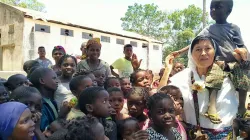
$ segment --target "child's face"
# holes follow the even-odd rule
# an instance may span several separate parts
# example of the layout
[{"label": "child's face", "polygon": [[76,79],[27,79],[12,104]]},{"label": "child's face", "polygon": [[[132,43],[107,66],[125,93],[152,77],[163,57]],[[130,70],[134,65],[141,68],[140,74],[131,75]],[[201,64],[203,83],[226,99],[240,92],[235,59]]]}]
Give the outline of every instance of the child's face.
[{"label": "child's face", "polygon": [[109,97],[109,101],[112,108],[116,110],[116,113],[121,113],[119,112],[123,109],[124,101],[124,96],[122,92],[117,91],[113,91],[110,95]]},{"label": "child's face", "polygon": [[110,79],[108,83],[108,87],[106,88],[114,87],[121,88],[120,83],[121,82],[117,79]]},{"label": "child's face", "polygon": [[93,108],[93,110],[92,115],[96,117],[106,117],[110,116],[110,112],[109,114],[111,106],[109,102],[109,95],[107,91],[105,90],[101,90],[103,91],[99,91],[99,94],[96,100],[95,99],[95,103],[92,104]]},{"label": "child's face", "polygon": [[73,75],[75,73],[76,69],[76,64],[74,60],[70,57],[66,58],[68,59],[65,59],[61,66],[62,73],[64,76],[68,76],[69,77]]},{"label": "child's face", "polygon": [[87,53],[87,54],[90,59],[94,59],[95,60],[99,58],[101,50],[101,47],[100,46],[96,44],[92,44],[89,48],[88,46]]},{"label": "child's face", "polygon": [[93,82],[92,81],[89,77],[84,77],[86,78],[82,79],[80,84],[77,89],[77,91],[72,91],[74,92],[76,97],[78,98],[81,92],[85,89],[89,87],[92,87],[93,86]]},{"label": "child's face", "polygon": [[45,48],[39,48],[38,51],[39,57],[45,57],[46,53]]},{"label": "child's face", "polygon": [[30,97],[26,98],[23,98],[18,101],[26,105],[27,105],[33,115],[34,114],[40,112],[41,112],[42,104],[42,97],[39,92],[39,94],[37,93],[32,94]]},{"label": "child's face", "polygon": [[58,86],[58,80],[57,76],[55,72],[51,70],[52,71],[47,72],[47,74],[41,79],[43,79],[43,83],[46,88],[50,90],[56,91]]},{"label": "child's face", "polygon": [[122,80],[121,81],[121,87],[122,91],[126,93],[129,92],[129,91],[132,87],[129,79],[127,78]]},{"label": "child's face", "polygon": [[149,78],[149,76],[147,72],[145,71],[140,71],[136,73],[136,77],[134,78],[136,78],[135,82],[135,86],[142,87],[150,87]]},{"label": "child's face", "polygon": [[93,86],[97,86],[97,83],[95,75],[92,73],[91,73],[86,76],[90,77],[93,83]]},{"label": "child's face", "polygon": [[130,58],[132,56],[133,52],[133,48],[131,47],[126,47],[124,50],[125,57]]},{"label": "child's face", "polygon": [[151,118],[153,121],[155,126],[162,129],[170,128],[174,125],[175,121],[175,111],[173,103],[174,102],[170,99],[166,98],[161,100],[151,109],[149,113]]},{"label": "child's face", "polygon": [[181,71],[185,68],[183,64],[180,63],[176,63],[173,69],[175,74]]},{"label": "child's face", "polygon": [[140,128],[138,122],[134,120],[129,120],[125,122],[123,128],[124,126],[124,129],[122,133],[122,137],[123,139],[130,140],[130,139],[132,140],[131,135],[136,132],[140,130]]},{"label": "child's face", "polygon": [[0,86],[0,104],[4,103],[9,101],[9,94],[5,88],[4,86]]},{"label": "child's face", "polygon": [[93,128],[92,126],[92,131],[94,132],[95,140],[108,140],[108,139],[105,135],[105,133],[103,125],[101,123],[97,123]]},{"label": "child's face", "polygon": [[96,71],[94,74],[96,79],[97,85],[101,87],[103,87],[105,80],[106,79],[104,71]]},{"label": "child's face", "polygon": [[10,83],[13,88],[15,89],[20,86],[30,86],[31,84],[29,80],[28,80],[26,76],[22,75],[18,75],[16,78],[16,81],[14,81]]},{"label": "child's face", "polygon": [[58,50],[57,50],[54,52],[52,57],[54,58],[55,62],[58,62],[60,59],[64,54],[62,51]]},{"label": "child's face", "polygon": [[32,120],[31,117],[32,115],[29,109],[26,109],[22,114],[19,119],[19,120],[16,125],[12,134],[11,138],[14,139],[33,140],[31,139],[35,136],[34,132],[35,128],[35,124]]},{"label": "child's face", "polygon": [[128,95],[127,102],[128,111],[131,116],[136,118],[143,114],[143,112],[145,108],[145,103],[144,98],[143,96],[135,95],[130,95],[129,97]]},{"label": "child's face", "polygon": [[226,20],[230,13],[231,12],[227,4],[227,2],[220,0],[214,0],[211,2],[210,9],[210,14],[212,18],[212,19],[216,21],[216,23],[222,24],[226,22]]},{"label": "child's face", "polygon": [[181,115],[183,112],[183,108],[184,104],[182,95],[180,90],[172,90],[170,94],[169,94],[172,99],[174,102],[174,106],[176,114],[177,115]]}]

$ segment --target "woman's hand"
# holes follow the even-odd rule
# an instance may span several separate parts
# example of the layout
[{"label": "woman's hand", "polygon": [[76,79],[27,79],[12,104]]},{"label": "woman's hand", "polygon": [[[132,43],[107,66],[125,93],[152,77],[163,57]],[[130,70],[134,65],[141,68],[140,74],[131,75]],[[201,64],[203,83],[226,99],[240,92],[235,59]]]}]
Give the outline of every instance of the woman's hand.
[{"label": "woman's hand", "polygon": [[135,70],[139,69],[142,61],[142,60],[141,58],[139,62],[138,59],[135,53],[134,55],[133,53],[131,63],[133,67],[134,71]]}]

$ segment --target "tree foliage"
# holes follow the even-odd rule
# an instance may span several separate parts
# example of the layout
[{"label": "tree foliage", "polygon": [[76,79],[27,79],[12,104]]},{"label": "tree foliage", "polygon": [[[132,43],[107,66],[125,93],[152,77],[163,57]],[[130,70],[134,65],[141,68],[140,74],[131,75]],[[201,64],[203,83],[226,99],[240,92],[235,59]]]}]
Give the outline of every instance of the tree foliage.
[{"label": "tree foliage", "polygon": [[164,38],[166,34],[163,32],[165,32],[164,25],[164,21],[166,18],[166,13],[163,12],[158,9],[158,6],[157,6],[153,4],[147,4],[143,5],[135,3],[133,6],[129,6],[127,11],[124,17],[121,18],[122,22],[123,20],[122,26],[124,30],[135,32],[146,36],[153,37],[157,39],[162,39]]},{"label": "tree foliage", "polygon": [[[202,29],[202,22],[203,12],[201,8],[197,7],[194,5],[189,5],[188,7],[182,10],[175,10],[175,11],[168,14],[166,26],[170,27],[169,28],[169,33],[168,31],[169,36],[166,40],[166,46],[164,50],[163,51],[163,61],[167,55],[174,51],[180,50],[190,44],[192,40]],[[187,54],[184,54],[184,55],[178,58],[177,61],[179,61],[185,64],[187,64],[188,59],[187,58]],[[207,18],[208,20],[208,15]]]},{"label": "tree foliage", "polygon": [[[165,60],[165,57],[172,52],[180,49],[190,44],[192,40],[202,29],[202,21],[203,13],[202,9],[194,5],[190,5],[186,8],[182,10],[176,10],[172,12],[164,12],[160,10],[157,6],[153,4],[149,4],[143,5],[135,3],[133,6],[129,6],[125,15],[126,16],[120,19],[123,21],[122,26],[124,30],[135,32],[144,35],[160,40],[165,42],[165,47],[163,51],[163,60]],[[187,55],[183,55],[176,60],[186,64],[187,64]],[[206,19],[208,19],[208,15],[207,13]]]},{"label": "tree foliage", "polygon": [[25,8],[34,10],[44,12],[45,6],[44,4],[39,2],[36,0],[0,0],[0,2],[2,2],[10,5],[17,6]]}]

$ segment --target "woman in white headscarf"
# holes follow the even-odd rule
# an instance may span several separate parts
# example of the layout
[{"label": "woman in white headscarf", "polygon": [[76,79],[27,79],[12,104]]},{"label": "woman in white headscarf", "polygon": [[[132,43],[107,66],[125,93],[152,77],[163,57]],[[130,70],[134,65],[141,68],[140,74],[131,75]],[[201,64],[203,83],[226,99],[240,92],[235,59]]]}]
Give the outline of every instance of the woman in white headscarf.
[{"label": "woman in white headscarf", "polygon": [[[208,139],[231,139],[232,134],[233,130],[232,127],[233,121],[236,117],[239,102],[238,101],[238,94],[229,78],[221,72],[223,72],[218,65],[214,63],[214,60],[216,52],[216,48],[212,39],[208,37],[198,36],[193,41],[189,50],[189,67],[179,73],[175,75],[170,79],[171,83],[169,84],[179,87],[183,95],[184,103],[184,120],[187,125],[187,129],[186,129],[189,139],[194,139],[197,130],[200,130],[210,138]],[[217,84],[221,83],[221,87],[214,98],[216,98],[216,108],[217,112],[222,122],[218,124],[212,123],[210,119],[205,116],[207,112],[209,104],[209,90],[206,88],[208,76],[206,75],[214,68],[218,69],[218,79]]]}]

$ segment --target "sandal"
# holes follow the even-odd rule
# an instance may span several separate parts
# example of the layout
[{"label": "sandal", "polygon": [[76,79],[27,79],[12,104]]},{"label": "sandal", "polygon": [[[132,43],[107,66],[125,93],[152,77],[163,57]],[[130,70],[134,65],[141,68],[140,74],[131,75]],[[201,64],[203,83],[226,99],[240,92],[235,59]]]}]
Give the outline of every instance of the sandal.
[{"label": "sandal", "polygon": [[209,120],[210,118],[210,121],[214,124],[218,124],[222,123],[222,122],[218,114],[217,113],[215,114],[210,114],[207,113],[203,115],[208,118]]}]

